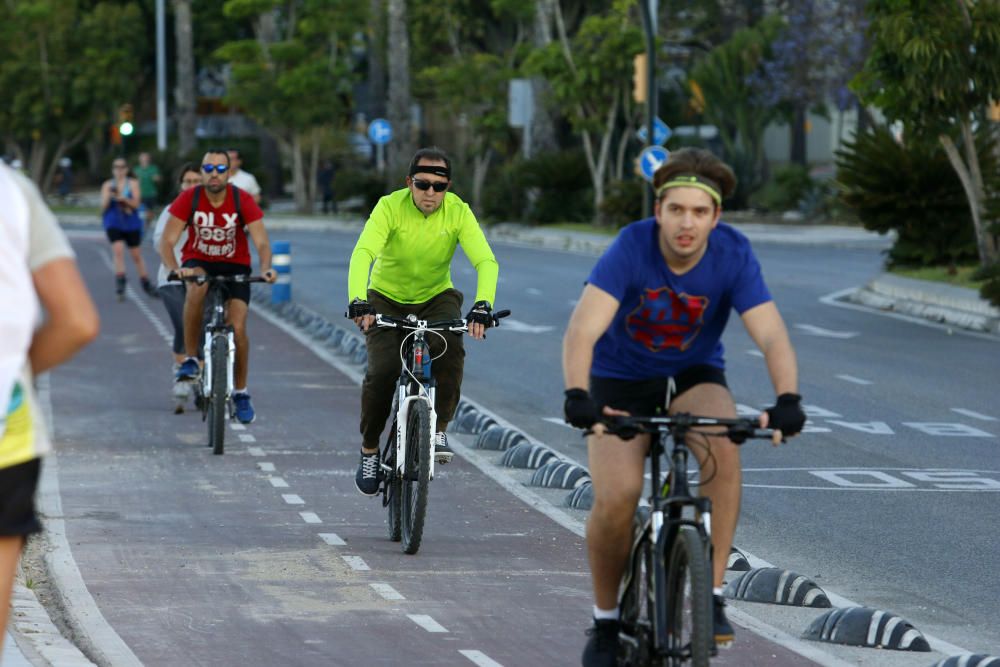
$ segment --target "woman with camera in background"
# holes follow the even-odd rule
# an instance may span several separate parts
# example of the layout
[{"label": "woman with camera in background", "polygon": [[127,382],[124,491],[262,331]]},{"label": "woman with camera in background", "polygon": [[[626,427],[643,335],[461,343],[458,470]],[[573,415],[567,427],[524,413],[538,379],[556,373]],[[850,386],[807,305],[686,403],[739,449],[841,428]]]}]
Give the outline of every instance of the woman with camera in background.
[{"label": "woman with camera in background", "polygon": [[103,226],[112,247],[116,286],[116,293],[119,300],[123,300],[126,286],[124,253],[127,245],[139,275],[143,290],[152,297],[157,297],[154,287],[150,282],[140,247],[144,223],[138,212],[141,201],[141,194],[138,180],[130,174],[127,163],[123,157],[114,159],[112,166],[112,178],[104,182],[101,189],[101,203]]}]

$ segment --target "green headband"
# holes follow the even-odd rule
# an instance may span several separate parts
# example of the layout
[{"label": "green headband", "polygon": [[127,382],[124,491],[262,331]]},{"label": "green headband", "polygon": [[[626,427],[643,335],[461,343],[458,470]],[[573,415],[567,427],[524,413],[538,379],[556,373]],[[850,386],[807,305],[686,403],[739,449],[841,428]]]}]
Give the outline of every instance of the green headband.
[{"label": "green headband", "polygon": [[712,181],[696,174],[687,173],[674,176],[672,180],[666,182],[656,189],[656,197],[659,198],[668,189],[674,187],[692,187],[702,190],[710,195],[717,205],[721,206],[722,198],[717,185]]}]

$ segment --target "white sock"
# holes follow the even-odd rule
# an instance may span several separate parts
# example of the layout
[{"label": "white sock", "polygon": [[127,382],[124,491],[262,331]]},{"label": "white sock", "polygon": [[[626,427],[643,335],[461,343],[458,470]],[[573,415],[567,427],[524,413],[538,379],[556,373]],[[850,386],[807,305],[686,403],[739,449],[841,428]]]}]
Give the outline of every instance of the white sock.
[{"label": "white sock", "polygon": [[593,608],[593,616],[595,620],[618,620],[619,616],[619,612],[618,608],[608,610],[600,609],[595,605]]},{"label": "white sock", "polygon": [[719,587],[713,587],[713,594],[718,596],[723,597],[723,588]]},{"label": "white sock", "polygon": [[241,389],[234,389],[233,393],[236,394],[246,394],[247,392],[247,388],[245,387]]}]

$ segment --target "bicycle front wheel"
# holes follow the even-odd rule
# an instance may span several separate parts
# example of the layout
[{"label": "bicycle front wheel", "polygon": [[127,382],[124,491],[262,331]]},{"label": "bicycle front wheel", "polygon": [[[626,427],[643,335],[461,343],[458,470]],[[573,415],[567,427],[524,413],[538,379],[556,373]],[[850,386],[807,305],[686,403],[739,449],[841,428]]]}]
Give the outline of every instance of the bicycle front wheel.
[{"label": "bicycle front wheel", "polygon": [[689,525],[680,527],[669,554],[666,581],[666,643],[670,665],[690,664],[696,667],[707,667],[714,644],[714,636],[712,622],[712,586],[710,560],[710,547],[696,528]]},{"label": "bicycle front wheel", "polygon": [[411,403],[407,420],[406,447],[406,458],[402,483],[401,523],[404,552],[408,554],[415,554],[420,547],[427,506],[430,475],[431,439],[429,407],[425,401],[418,400]]},{"label": "bicycle front wheel", "polygon": [[624,580],[620,603],[621,632],[619,646],[618,665],[625,667],[643,667],[663,664],[653,661],[655,624],[655,597],[653,552],[655,548],[651,541],[648,523],[648,508],[639,508],[633,520],[632,550],[629,555],[628,570]]},{"label": "bicycle front wheel", "polygon": [[212,340],[210,351],[211,357],[211,394],[203,399],[208,402],[207,419],[209,434],[209,443],[215,455],[220,455],[224,453],[225,420],[227,409],[226,403],[228,354],[229,346],[227,338],[223,335],[215,335]]}]

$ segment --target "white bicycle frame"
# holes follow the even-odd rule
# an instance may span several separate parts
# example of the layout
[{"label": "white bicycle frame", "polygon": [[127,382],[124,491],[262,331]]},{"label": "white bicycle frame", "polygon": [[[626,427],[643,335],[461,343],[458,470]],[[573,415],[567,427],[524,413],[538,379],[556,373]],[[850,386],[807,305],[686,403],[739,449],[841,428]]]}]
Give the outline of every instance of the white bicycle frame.
[{"label": "white bicycle frame", "polygon": [[435,388],[431,387],[422,387],[426,394],[422,392],[416,395],[406,396],[406,386],[399,386],[397,390],[397,396],[395,402],[397,407],[395,412],[396,416],[395,473],[401,479],[404,472],[406,458],[407,436],[407,420],[411,404],[417,401],[422,401],[428,404],[430,418],[428,424],[430,439],[432,446],[432,454],[430,458],[430,479],[434,479],[435,467],[435,457],[433,456],[434,432],[436,421],[436,412],[434,408]]},{"label": "white bicycle frame", "polygon": [[[217,333],[207,337],[203,348],[204,368],[202,375],[203,388],[202,391],[205,397],[211,396],[212,388],[212,367],[211,352],[212,342],[215,337],[220,334]],[[228,345],[227,364],[227,374],[226,372],[227,385],[225,395],[227,401],[230,399],[233,391],[234,383],[235,345],[234,332],[228,331],[226,335]]]}]

